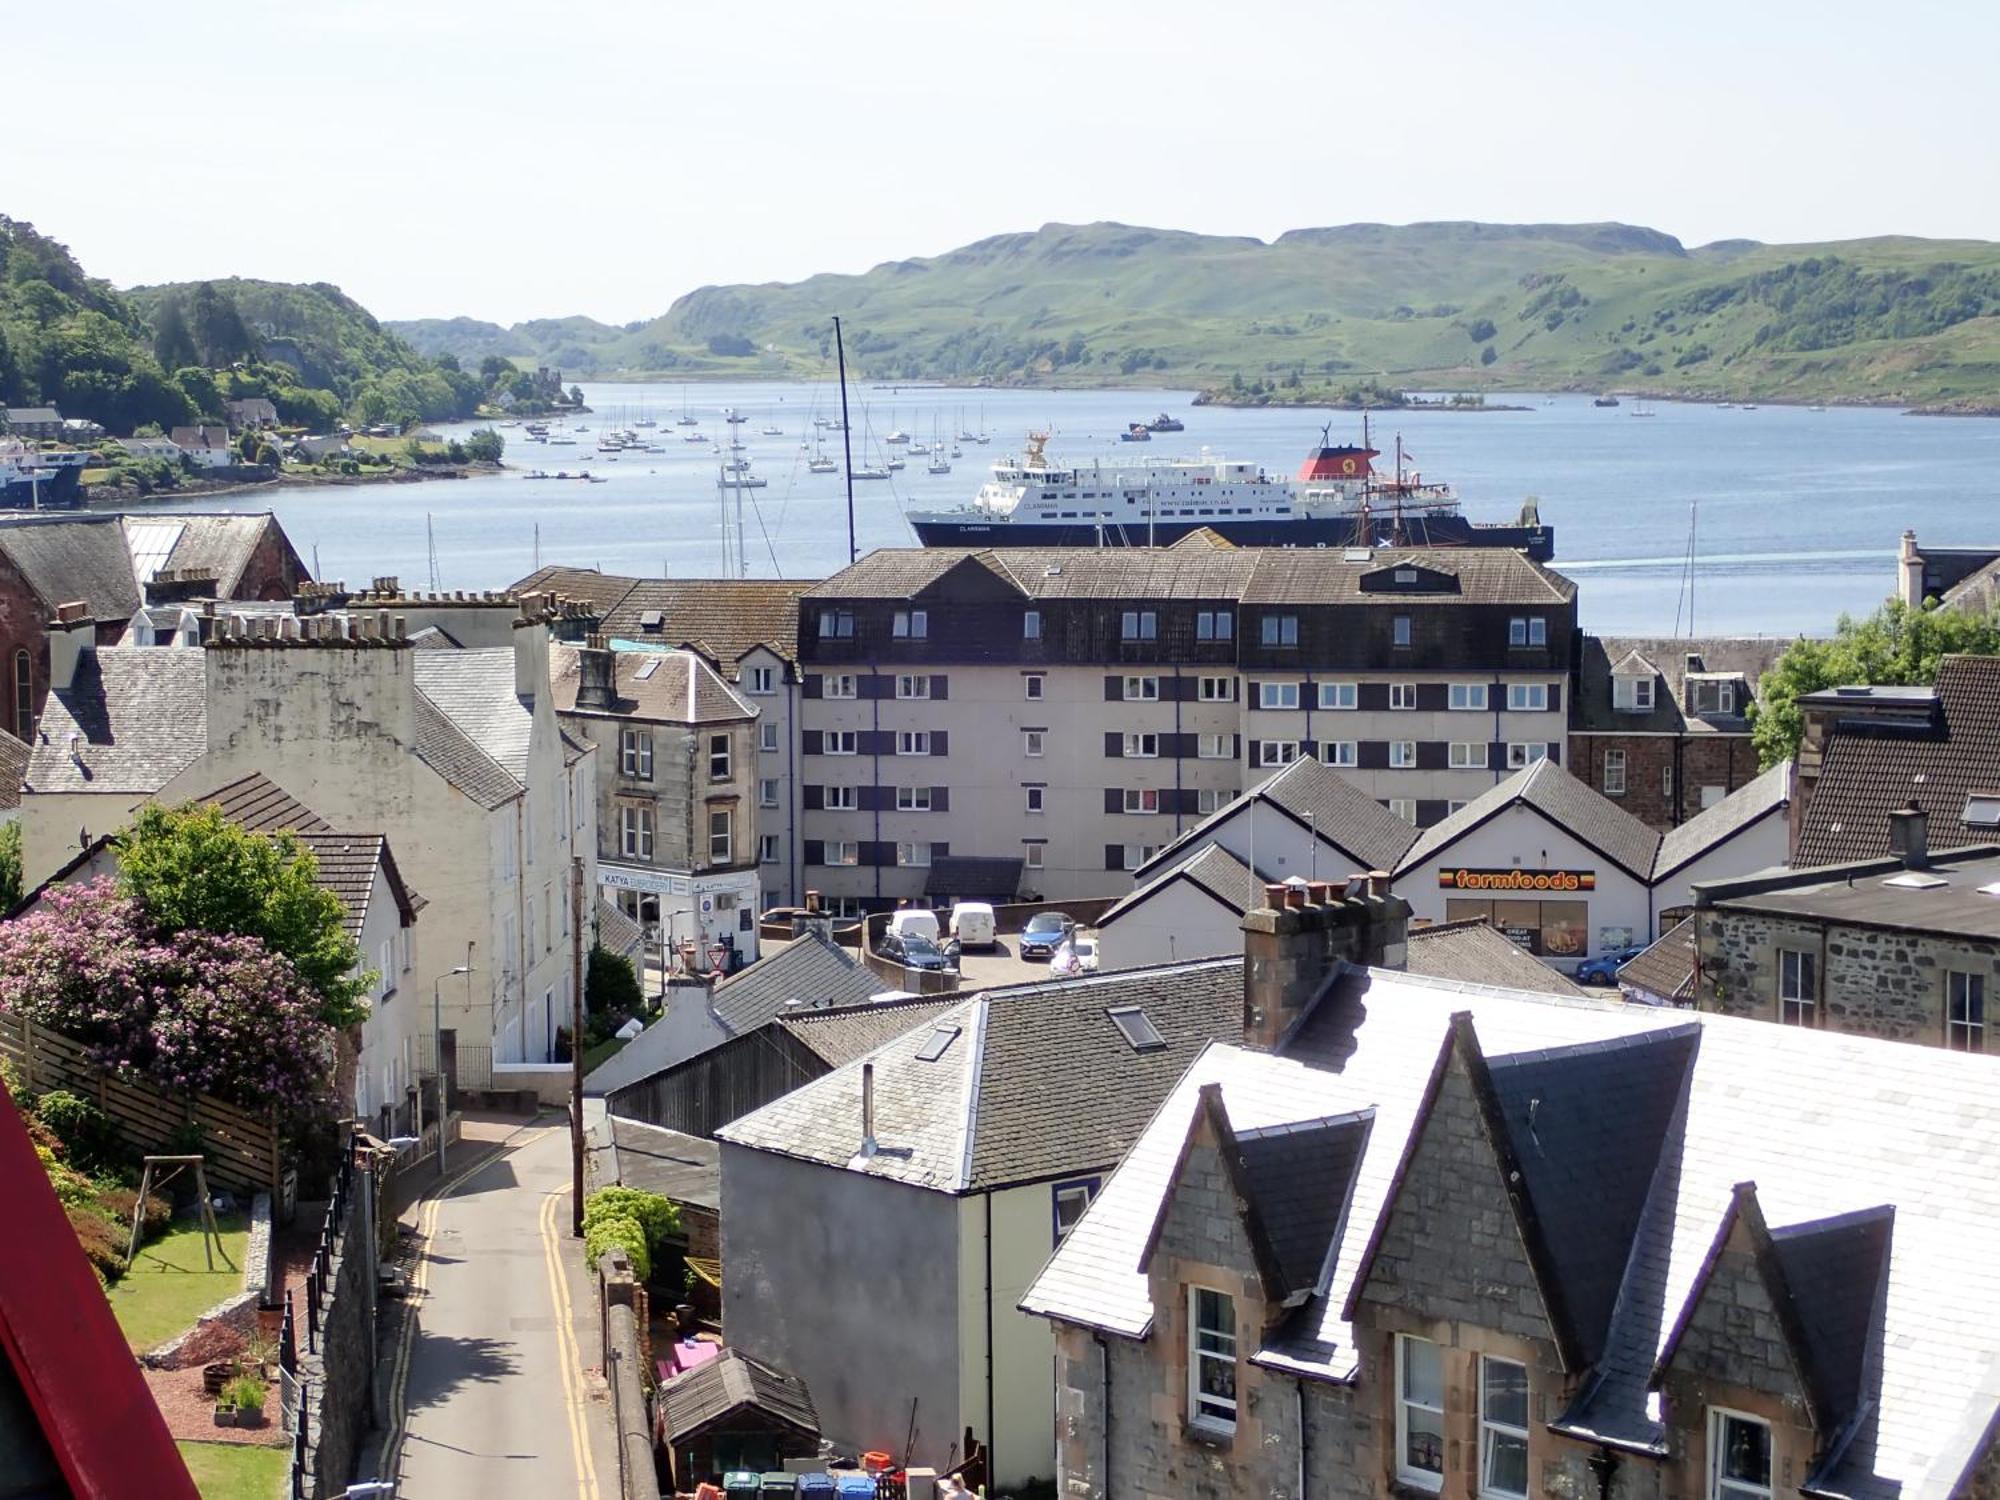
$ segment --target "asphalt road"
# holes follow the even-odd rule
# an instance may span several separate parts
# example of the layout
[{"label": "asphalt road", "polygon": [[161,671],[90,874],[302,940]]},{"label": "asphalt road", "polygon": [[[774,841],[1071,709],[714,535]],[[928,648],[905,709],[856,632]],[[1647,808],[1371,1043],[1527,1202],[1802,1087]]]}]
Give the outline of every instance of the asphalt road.
[{"label": "asphalt road", "polygon": [[427,1255],[415,1274],[424,1280],[402,1388],[406,1422],[400,1446],[400,1500],[543,1500],[555,1496],[592,1500],[615,1496],[619,1486],[608,1405],[603,1395],[593,1293],[585,1280],[580,1241],[570,1238],[570,1162],[568,1129],[562,1121],[526,1130],[515,1145],[420,1210],[429,1231]]}]

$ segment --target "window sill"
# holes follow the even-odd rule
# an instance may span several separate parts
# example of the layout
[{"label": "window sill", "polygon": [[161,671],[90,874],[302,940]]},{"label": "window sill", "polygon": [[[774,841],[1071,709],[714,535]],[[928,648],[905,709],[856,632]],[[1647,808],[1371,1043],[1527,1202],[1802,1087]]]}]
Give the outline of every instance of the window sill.
[{"label": "window sill", "polygon": [[1389,1493],[1401,1500],[1435,1500],[1443,1491],[1442,1477],[1433,1485],[1426,1485],[1418,1481],[1400,1476],[1388,1484]]},{"label": "window sill", "polygon": [[1232,1448],[1237,1429],[1232,1425],[1225,1426],[1217,1422],[1190,1421],[1183,1424],[1182,1432],[1185,1440],[1196,1445],[1218,1449]]}]

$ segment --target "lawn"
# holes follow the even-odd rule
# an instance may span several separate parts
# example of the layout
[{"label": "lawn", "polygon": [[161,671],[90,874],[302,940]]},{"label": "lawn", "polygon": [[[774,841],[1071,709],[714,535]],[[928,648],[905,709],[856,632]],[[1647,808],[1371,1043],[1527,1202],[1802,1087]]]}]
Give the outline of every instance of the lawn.
[{"label": "lawn", "polygon": [[182,1441],[177,1444],[203,1500],[269,1500],[276,1495],[288,1461],[287,1449],[278,1448]]},{"label": "lawn", "polygon": [[178,1219],[166,1234],[141,1248],[131,1268],[108,1291],[110,1303],[123,1333],[134,1350],[150,1349],[188,1328],[203,1311],[241,1290],[248,1226],[242,1214],[218,1219],[223,1250],[234,1269],[229,1269],[218,1255],[214,1272],[208,1271],[198,1222]]}]

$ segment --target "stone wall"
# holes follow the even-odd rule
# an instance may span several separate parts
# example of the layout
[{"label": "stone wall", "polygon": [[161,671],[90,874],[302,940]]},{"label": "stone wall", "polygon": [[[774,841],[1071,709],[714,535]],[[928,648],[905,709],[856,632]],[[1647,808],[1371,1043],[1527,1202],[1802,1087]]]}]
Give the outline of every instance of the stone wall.
[{"label": "stone wall", "polygon": [[1937,1046],[1945,1043],[1946,973],[1961,972],[1984,975],[1989,995],[2000,986],[2000,943],[1907,931],[1824,924],[1772,914],[1710,908],[1699,913],[1700,1008],[1727,1014],[1777,1020],[1780,950],[1806,951],[1821,956],[1821,1027],[1840,1032]]},{"label": "stone wall", "polygon": [[372,1422],[378,1265],[373,1220],[376,1200],[371,1169],[357,1164],[345,1222],[337,1238],[314,1350],[301,1353],[299,1376],[309,1385],[308,1434],[308,1493],[320,1497],[338,1497],[355,1478],[358,1449]]},{"label": "stone wall", "polygon": [[[1758,775],[1756,747],[1747,735],[1635,735],[1594,734],[1572,735],[1572,770],[1595,790],[1604,791],[1604,764],[1606,749],[1624,750],[1626,761],[1624,794],[1605,794],[1651,827],[1666,831],[1702,812],[1701,790],[1704,785],[1722,786],[1728,794],[1748,783]],[[1673,790],[1666,791],[1670,771]]]}]

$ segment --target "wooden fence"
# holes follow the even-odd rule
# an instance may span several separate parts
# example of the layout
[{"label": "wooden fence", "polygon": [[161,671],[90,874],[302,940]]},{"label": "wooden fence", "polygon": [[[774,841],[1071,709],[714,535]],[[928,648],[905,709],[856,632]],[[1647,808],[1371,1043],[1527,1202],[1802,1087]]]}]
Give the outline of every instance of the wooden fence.
[{"label": "wooden fence", "polygon": [[71,1039],[12,1014],[0,1013],[0,1057],[12,1062],[31,1091],[63,1089],[95,1103],[114,1120],[127,1143],[139,1152],[163,1154],[176,1133],[191,1122],[203,1130],[209,1183],[245,1193],[266,1190],[280,1196],[283,1165],[276,1121],[207,1095],[178,1096],[150,1083],[119,1078],[91,1061],[87,1048]]}]

